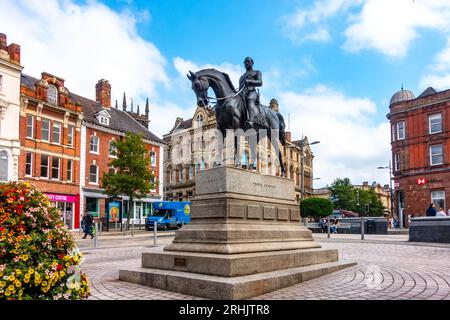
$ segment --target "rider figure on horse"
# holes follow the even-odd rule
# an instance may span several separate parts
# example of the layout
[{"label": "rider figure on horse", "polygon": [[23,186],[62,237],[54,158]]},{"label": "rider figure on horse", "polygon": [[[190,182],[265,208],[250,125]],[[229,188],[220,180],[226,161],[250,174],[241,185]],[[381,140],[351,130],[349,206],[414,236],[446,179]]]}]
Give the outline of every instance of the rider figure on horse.
[{"label": "rider figure on horse", "polygon": [[243,89],[243,93],[245,100],[245,106],[247,115],[246,128],[253,128],[254,126],[255,117],[261,113],[259,109],[259,94],[256,90],[256,87],[262,86],[262,76],[261,72],[257,70],[253,70],[253,66],[254,62],[251,57],[246,57],[244,61],[244,65],[247,71],[240,77],[239,82],[239,90]]}]

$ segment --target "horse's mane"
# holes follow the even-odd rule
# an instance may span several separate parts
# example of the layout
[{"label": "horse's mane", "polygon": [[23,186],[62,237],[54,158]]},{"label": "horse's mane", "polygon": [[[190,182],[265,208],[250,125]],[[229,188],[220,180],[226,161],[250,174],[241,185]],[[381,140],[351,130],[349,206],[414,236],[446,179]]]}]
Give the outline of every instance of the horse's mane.
[{"label": "horse's mane", "polygon": [[235,92],[236,90],[228,74],[212,68],[210,69],[205,69],[198,72],[197,73],[197,74],[201,74],[206,73],[209,71],[213,71],[213,72],[221,74],[225,79],[228,84],[232,90],[233,91]]}]

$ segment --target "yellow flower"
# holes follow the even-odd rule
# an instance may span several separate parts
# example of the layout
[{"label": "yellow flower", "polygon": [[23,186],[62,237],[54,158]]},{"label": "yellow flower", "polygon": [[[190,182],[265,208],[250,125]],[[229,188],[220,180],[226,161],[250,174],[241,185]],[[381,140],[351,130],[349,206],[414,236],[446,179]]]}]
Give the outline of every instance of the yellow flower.
[{"label": "yellow flower", "polygon": [[64,271],[60,271],[60,275],[62,278],[65,274],[65,272]]},{"label": "yellow flower", "polygon": [[21,282],[17,280],[15,281],[15,285],[17,288],[21,287]]},{"label": "yellow flower", "polygon": [[16,275],[21,275],[21,273],[22,273],[20,269],[16,269],[15,271]]},{"label": "yellow flower", "polygon": [[30,279],[26,277],[25,276],[24,283],[29,283]]},{"label": "yellow flower", "polygon": [[13,285],[9,285],[7,289],[7,290],[11,291],[15,290],[15,287]]},{"label": "yellow flower", "polygon": [[70,263],[68,262],[66,262],[65,266],[68,267],[70,266]]},{"label": "yellow flower", "polygon": [[4,281],[0,281],[0,287],[2,287],[2,288],[6,286],[6,282]]},{"label": "yellow flower", "polygon": [[11,274],[9,277],[9,281],[11,281],[11,282],[15,280],[15,276]]},{"label": "yellow flower", "polygon": [[5,290],[5,296],[10,296],[11,294],[11,292],[7,290],[6,292]]},{"label": "yellow flower", "polygon": [[30,268],[28,271],[29,274],[33,274],[34,273],[34,269]]}]

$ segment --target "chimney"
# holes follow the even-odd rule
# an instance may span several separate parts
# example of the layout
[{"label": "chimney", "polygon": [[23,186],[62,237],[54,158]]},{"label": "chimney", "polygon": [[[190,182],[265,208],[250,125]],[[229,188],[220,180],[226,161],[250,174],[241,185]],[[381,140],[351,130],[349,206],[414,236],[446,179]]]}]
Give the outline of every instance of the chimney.
[{"label": "chimney", "polygon": [[285,139],[288,141],[292,141],[291,138],[291,132],[287,131],[285,133]]},{"label": "chimney", "polygon": [[1,33],[0,34],[0,50],[5,50],[6,52],[7,48],[7,36],[5,34]]},{"label": "chimney", "polygon": [[111,86],[108,80],[102,79],[101,78],[96,85],[96,101],[100,102],[101,106],[110,109],[111,107]]}]

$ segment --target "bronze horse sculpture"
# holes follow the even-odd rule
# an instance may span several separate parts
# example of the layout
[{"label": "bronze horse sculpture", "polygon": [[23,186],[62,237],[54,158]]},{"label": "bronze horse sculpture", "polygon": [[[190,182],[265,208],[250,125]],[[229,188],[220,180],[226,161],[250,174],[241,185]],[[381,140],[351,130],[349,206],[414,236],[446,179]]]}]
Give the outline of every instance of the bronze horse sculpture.
[{"label": "bronze horse sculpture", "polygon": [[[226,138],[227,130],[231,129],[235,132],[240,129],[244,131],[250,129],[254,129],[256,134],[256,144],[258,144],[261,137],[260,130],[263,129],[271,133],[266,135],[273,146],[274,150],[278,150],[278,158],[281,171],[281,176],[285,176],[286,172],[283,164],[281,151],[278,146],[278,142],[281,141],[282,145],[285,145],[285,139],[284,134],[285,124],[282,116],[267,106],[259,105],[260,113],[260,121],[251,128],[246,127],[247,118],[244,104],[245,100],[242,94],[242,89],[237,92],[227,74],[214,69],[205,69],[195,73],[191,71],[186,75],[192,84],[192,88],[196,95],[197,99],[197,105],[201,107],[205,107],[209,106],[210,97],[208,97],[208,89],[211,88],[215,94],[217,102],[215,106],[215,112],[217,127],[224,139]],[[238,140],[235,136],[234,148],[235,156],[235,165],[239,165],[240,161],[238,153],[239,148],[238,144]],[[250,148],[251,156],[250,168],[253,168],[256,157],[256,145]],[[219,153],[222,153],[221,147]]]}]

